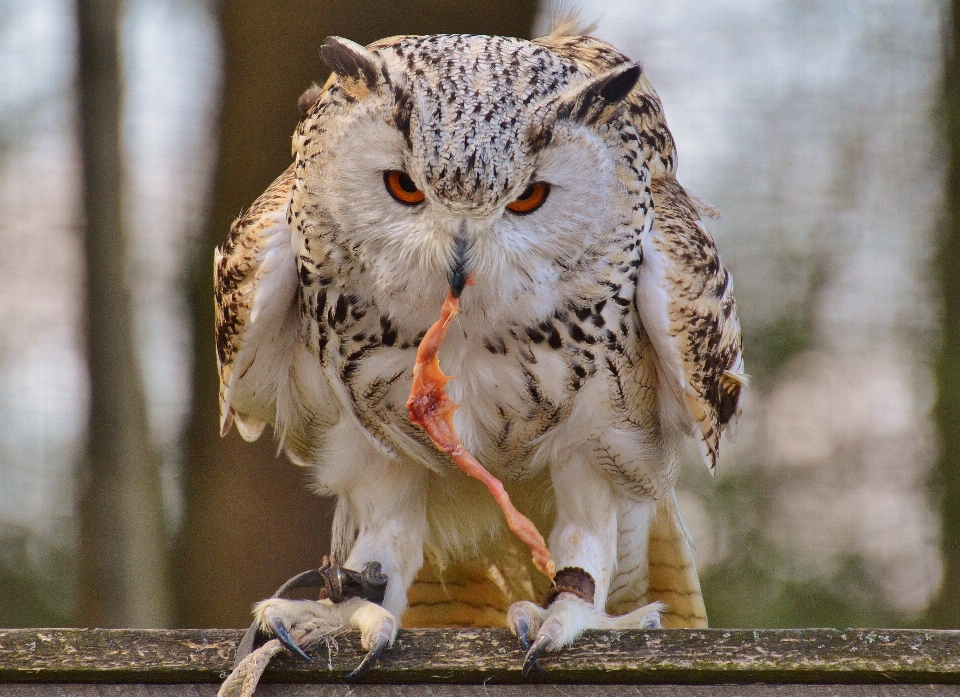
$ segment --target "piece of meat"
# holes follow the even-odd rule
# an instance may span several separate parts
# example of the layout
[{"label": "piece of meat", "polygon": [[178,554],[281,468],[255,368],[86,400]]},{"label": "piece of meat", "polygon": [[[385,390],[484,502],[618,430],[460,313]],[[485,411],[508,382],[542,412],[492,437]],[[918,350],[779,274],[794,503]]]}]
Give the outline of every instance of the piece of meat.
[{"label": "piece of meat", "polygon": [[555,567],[543,537],[532,522],[514,507],[502,483],[464,448],[453,426],[453,415],[459,405],[452,402],[445,393],[445,384],[453,377],[442,374],[438,358],[438,351],[445,337],[448,325],[458,311],[459,301],[450,291],[442,306],[440,318],[430,327],[419,346],[413,373],[413,384],[410,396],[406,404],[411,422],[424,428],[438,449],[449,454],[457,465],[468,475],[479,480],[485,484],[503,511],[510,529],[531,550],[534,566],[552,580],[555,574]]}]

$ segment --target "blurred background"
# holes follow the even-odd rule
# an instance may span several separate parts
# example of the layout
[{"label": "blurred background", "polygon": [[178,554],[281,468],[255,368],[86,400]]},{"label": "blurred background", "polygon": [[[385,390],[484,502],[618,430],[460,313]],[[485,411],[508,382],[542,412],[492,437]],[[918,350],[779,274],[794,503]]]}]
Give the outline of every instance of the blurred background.
[{"label": "blurred background", "polygon": [[[0,0],[0,495],[0,626],[245,626],[253,603],[296,572],[319,564],[329,536],[330,504],[306,492],[307,475],[278,455],[269,436],[252,445],[218,435],[211,276],[213,247],[224,240],[230,222],[288,165],[299,93],[328,74],[317,52],[327,34],[342,35],[362,43],[398,33],[465,32],[528,37],[546,33],[554,8],[544,0],[420,1],[226,0]],[[679,148],[679,181],[724,213],[712,226],[722,257],[735,278],[751,384],[737,443],[725,445],[716,479],[708,476],[691,445],[679,499],[693,536],[711,626],[960,626],[960,56],[960,12],[946,0],[716,0],[582,0],[574,4],[602,37],[641,62],[661,98]]]}]

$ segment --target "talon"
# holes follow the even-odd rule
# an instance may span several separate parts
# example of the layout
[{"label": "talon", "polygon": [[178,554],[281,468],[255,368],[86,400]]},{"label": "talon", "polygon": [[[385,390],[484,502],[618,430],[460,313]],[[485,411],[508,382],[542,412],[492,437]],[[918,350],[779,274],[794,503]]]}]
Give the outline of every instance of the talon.
[{"label": "talon", "polygon": [[544,669],[539,665],[538,661],[540,657],[549,647],[553,640],[551,636],[547,634],[541,633],[530,648],[525,657],[522,672],[523,676],[527,677],[532,669],[536,669],[539,674],[544,675],[545,673]]},{"label": "talon", "polygon": [[389,641],[389,637],[379,634],[376,638],[371,648],[360,664],[351,672],[344,677],[347,679],[352,679],[360,676],[366,673],[377,661],[383,652]]},{"label": "talon", "polygon": [[518,618],[515,623],[514,627],[515,635],[516,635],[522,651],[527,652],[529,649],[531,644],[527,633],[529,629],[528,623],[522,618]]},{"label": "talon", "polygon": [[267,621],[270,628],[283,645],[294,654],[303,660],[309,663],[315,662],[296,643],[290,634],[287,628],[280,618],[276,617],[269,617]]},{"label": "talon", "polygon": [[[320,587],[324,585],[323,574],[328,571],[335,561],[328,557],[324,557],[322,566],[317,569],[313,569],[300,573],[289,579],[270,597],[277,598],[285,597],[290,590],[306,587]],[[262,643],[262,635],[259,636],[259,624],[255,620],[246,631],[240,642],[236,651],[233,667],[236,668],[244,658],[252,652],[254,648]]]}]

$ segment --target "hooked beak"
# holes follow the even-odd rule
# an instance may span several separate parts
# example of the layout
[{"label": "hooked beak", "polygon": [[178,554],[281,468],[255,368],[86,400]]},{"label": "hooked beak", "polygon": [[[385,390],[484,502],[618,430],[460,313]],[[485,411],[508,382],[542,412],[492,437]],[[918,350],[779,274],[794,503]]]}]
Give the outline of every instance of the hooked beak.
[{"label": "hooked beak", "polygon": [[454,298],[459,298],[464,288],[468,283],[469,274],[467,270],[467,242],[464,233],[463,226],[461,226],[461,232],[458,236],[455,243],[455,256],[448,275],[451,292]]}]

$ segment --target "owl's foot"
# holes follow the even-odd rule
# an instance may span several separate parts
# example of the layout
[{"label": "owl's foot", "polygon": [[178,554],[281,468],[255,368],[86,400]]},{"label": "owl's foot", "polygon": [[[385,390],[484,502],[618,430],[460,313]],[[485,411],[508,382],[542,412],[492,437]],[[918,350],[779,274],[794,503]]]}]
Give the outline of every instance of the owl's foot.
[{"label": "owl's foot", "polygon": [[557,584],[548,595],[546,609],[527,601],[515,602],[508,610],[508,625],[526,654],[523,666],[523,673],[525,677],[533,670],[543,673],[538,659],[547,651],[555,651],[573,643],[585,629],[660,629],[660,613],[664,608],[663,603],[653,603],[618,617],[610,616],[593,605],[592,577],[581,569],[562,569],[556,576]]},{"label": "owl's foot", "polygon": [[286,648],[304,660],[313,662],[304,650],[326,638],[340,633],[351,626],[361,631],[361,644],[368,652],[360,664],[345,677],[353,678],[363,674],[374,665],[387,646],[392,645],[396,635],[398,623],[393,615],[378,604],[359,598],[352,598],[339,603],[333,603],[328,600],[314,601],[276,598],[263,601],[255,607],[256,623],[260,631],[268,635],[272,634],[283,643]]},{"label": "owl's foot", "polygon": [[[393,644],[399,623],[392,614],[380,606],[385,594],[387,579],[380,571],[380,564],[374,563],[368,564],[362,573],[341,567],[331,558],[325,556],[323,566],[300,574],[287,581],[272,597],[257,604],[254,611],[255,619],[238,647],[235,667],[253,650],[257,637],[274,636],[292,653],[305,661],[313,662],[303,649],[327,637],[338,634],[350,626],[361,630],[361,644],[369,652],[359,666],[346,677],[351,678],[363,674],[374,664],[387,646]],[[321,587],[320,601],[293,600],[282,597],[291,590],[302,587]]]}]

